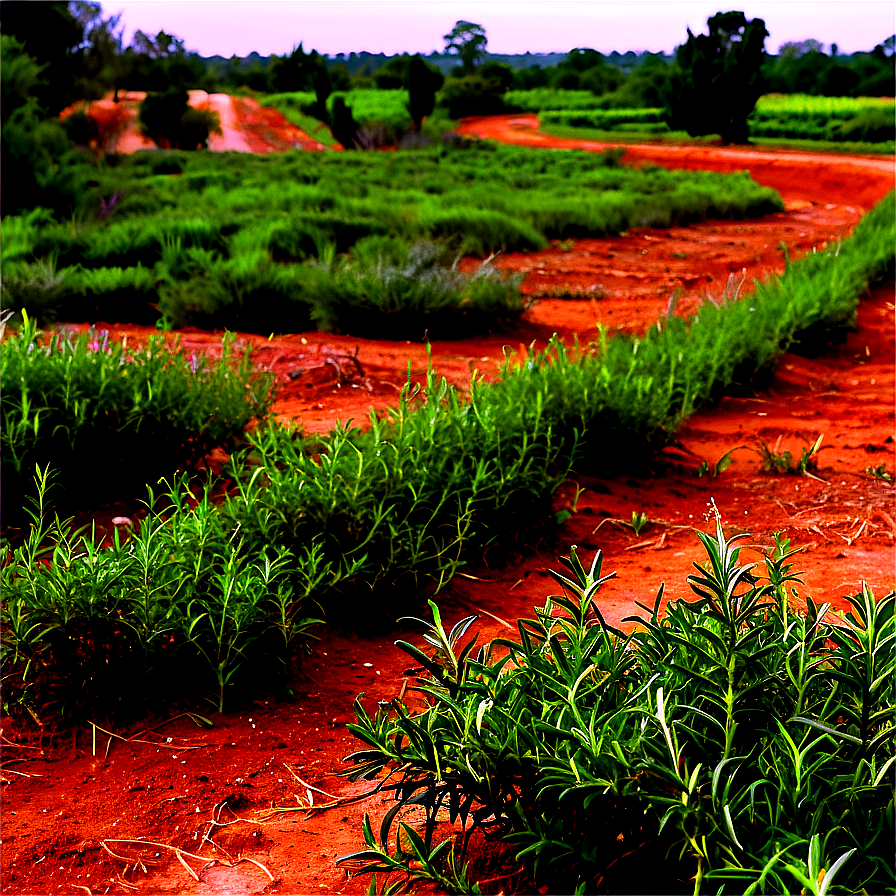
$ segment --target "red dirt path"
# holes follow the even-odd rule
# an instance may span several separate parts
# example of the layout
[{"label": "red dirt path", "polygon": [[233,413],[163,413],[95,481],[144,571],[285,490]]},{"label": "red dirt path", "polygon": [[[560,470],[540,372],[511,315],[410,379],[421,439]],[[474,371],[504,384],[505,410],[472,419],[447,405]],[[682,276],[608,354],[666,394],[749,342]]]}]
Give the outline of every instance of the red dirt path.
[{"label": "red dirt path", "polygon": [[[295,686],[295,702],[276,702],[266,694],[242,710],[213,717],[215,728],[202,732],[185,718],[140,723],[117,732],[133,743],[98,735],[94,757],[89,726],[39,732],[20,721],[3,719],[3,893],[362,893],[366,879],[349,880],[333,863],[334,856],[361,847],[360,819],[364,811],[382,812],[379,803],[352,803],[311,816],[296,810],[263,822],[261,812],[272,804],[295,809],[308,795],[286,766],[306,782],[332,794],[363,792],[336,777],[343,756],[357,747],[345,729],[356,693],[364,691],[367,708],[399,694],[409,664],[391,643],[408,630],[355,634],[328,627]],[[556,508],[571,507],[577,484],[583,490],[570,520],[524,556],[501,568],[489,569],[487,556],[452,583],[440,600],[445,620],[479,612],[483,637],[508,634],[501,620],[512,625],[552,590],[545,570],[571,543],[605,552],[605,568],[621,575],[602,590],[602,612],[612,623],[635,611],[633,600],[650,599],[664,580],[669,598],[688,596],[684,580],[699,552],[693,527],[704,528],[707,503],[714,498],[730,528],[747,530],[763,545],[779,530],[806,549],[800,558],[808,595],[831,602],[858,589],[863,578],[880,595],[894,585],[893,486],[864,473],[869,466],[894,472],[894,291],[890,284],[876,288],[860,307],[858,327],[846,343],[813,360],[786,355],[769,390],[735,398],[694,416],[679,434],[679,444],[637,475],[610,480],[581,476],[559,489]],[[636,230],[613,240],[578,240],[574,245],[503,257],[502,266],[527,272],[523,290],[533,296],[572,294],[573,298],[542,298],[513,332],[431,346],[435,368],[462,387],[474,367],[493,377],[504,347],[543,341],[554,332],[591,338],[597,323],[639,330],[654,320],[674,290],[680,290],[679,309],[687,313],[706,293],[719,294],[729,274],[747,270],[747,283],[782,269],[781,241],[793,257],[848,233],[862,212],[894,186],[892,161],[706,148],[641,146],[627,148],[625,161],[719,170],[748,169],[759,182],[779,189],[788,211],[754,222],[713,221],[691,228]],[[241,337],[259,362],[274,369],[281,385],[275,412],[315,431],[393,404],[410,360],[416,377],[426,364],[425,346],[310,333],[275,338]],[[713,480],[695,475],[700,457],[713,464],[726,450],[758,438],[792,451],[824,434],[817,479],[763,474],[757,454],[740,449],[729,469]],[[99,847],[102,839],[139,837],[213,857],[244,855],[265,865],[275,879],[248,861],[232,868],[209,864],[196,879],[159,846],[141,851],[146,873],[111,858]],[[525,117],[468,120],[464,132],[536,145],[571,146],[572,141],[543,139]],[[643,510],[651,521],[638,537],[613,520],[628,518]],[[189,330],[181,338],[189,346],[206,350],[218,337]],[[144,339],[149,329],[113,326],[113,335]],[[217,810],[217,820],[235,822],[201,842]],[[485,890],[513,892],[514,879],[501,877]],[[138,733],[159,721],[157,736]],[[482,872],[498,879],[506,870]]]}]

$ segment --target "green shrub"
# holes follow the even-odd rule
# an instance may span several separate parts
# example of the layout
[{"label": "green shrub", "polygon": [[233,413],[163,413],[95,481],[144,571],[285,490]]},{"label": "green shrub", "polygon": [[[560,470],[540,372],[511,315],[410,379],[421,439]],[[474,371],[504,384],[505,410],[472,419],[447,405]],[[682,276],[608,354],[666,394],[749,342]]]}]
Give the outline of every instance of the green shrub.
[{"label": "green shrub", "polygon": [[868,109],[845,121],[834,125],[829,129],[828,138],[843,141],[874,142],[892,141],[896,135],[896,124],[893,109]]},{"label": "green shrub", "polygon": [[0,286],[0,311],[10,313],[15,324],[21,323],[24,313],[41,322],[55,319],[65,287],[68,270],[58,271],[52,259],[38,261],[31,263],[4,263],[3,277]]},{"label": "green shrub", "polygon": [[193,463],[217,445],[233,447],[251,418],[264,415],[270,401],[270,377],[253,370],[247,354],[237,359],[230,340],[224,340],[221,360],[213,363],[203,356],[189,356],[178,348],[168,349],[160,336],[152,339],[143,348],[128,350],[122,344],[109,342],[107,332],[90,330],[73,336],[62,331],[43,335],[27,317],[20,332],[4,341],[0,367],[4,387],[2,397],[2,461],[4,525],[14,525],[15,516],[22,513],[24,498],[38,468],[54,467],[68,505],[128,495],[185,464]]},{"label": "green shrub", "polygon": [[207,147],[208,138],[211,133],[221,133],[220,119],[217,113],[206,109],[198,109],[189,105],[187,91],[173,87],[162,93],[149,93],[141,103],[138,115],[141,131],[161,148],[174,148],[184,150],[194,150]]},{"label": "green shrub", "polygon": [[[424,877],[439,811],[447,809],[450,821],[486,827],[516,848],[538,887],[557,892],[673,892],[693,881],[694,893],[827,892],[832,885],[847,892],[885,892],[893,889],[892,746],[896,705],[894,593],[877,602],[868,590],[847,598],[852,610],[834,622],[826,620],[827,605],[797,613],[790,542],[779,540],[759,564],[741,564],[736,542],[747,536],[725,537],[718,514],[715,535],[699,534],[708,558],[688,579],[697,600],[672,602],[659,617],[662,587],[646,616],[630,617],[637,630],[628,636],[604,621],[596,599],[600,586],[615,574],[602,575],[600,550],[587,570],[572,547],[563,575],[551,571],[564,593],[549,597],[533,618],[519,621],[519,640],[502,639],[478,648],[467,632],[475,616],[444,629],[435,603],[425,651],[403,641],[396,642],[422,668],[423,711],[395,701],[372,717],[356,702],[357,723],[348,727],[366,746],[350,756],[354,780],[401,768],[401,778],[387,786],[398,802],[375,835],[365,817],[366,850],[339,859],[369,872],[399,870],[412,877]],[[427,825],[414,850],[390,845],[391,829],[400,806],[423,807]],[[659,851],[679,857],[676,867],[657,858]],[[399,822],[396,837],[410,837],[408,824]]]},{"label": "green shrub", "polygon": [[308,330],[311,320],[311,308],[304,294],[307,271],[297,266],[276,264],[268,253],[260,249],[223,260],[211,262],[188,279],[172,279],[161,286],[160,310],[171,325],[177,327],[190,325],[208,328],[219,328],[266,334]]},{"label": "green shrub", "polygon": [[499,80],[478,74],[467,74],[463,76],[448,78],[438,94],[438,104],[445,109],[450,118],[455,119],[472,116],[502,114],[505,110],[504,91]]},{"label": "green shrub", "polygon": [[646,108],[642,109],[588,109],[584,111],[544,111],[539,116],[539,120],[542,125],[558,125],[572,127],[584,127],[602,130],[614,130],[624,125],[635,124],[657,124],[663,122],[663,110],[659,108]]},{"label": "green shrub", "polygon": [[417,243],[395,258],[355,253],[355,257],[315,269],[305,283],[305,297],[313,306],[313,316],[321,329],[372,338],[397,340],[430,338],[437,339],[460,338],[504,325],[517,318],[525,307],[519,291],[520,278],[504,278],[498,271],[483,263],[473,274],[464,274],[443,263],[444,249],[432,243]]},{"label": "green shrub", "polygon": [[115,712],[132,716],[158,707],[174,693],[192,698],[207,695],[219,711],[223,710],[225,690],[241,684],[274,689],[295,649],[303,649],[315,620],[308,615],[307,593],[328,571],[317,563],[314,549],[300,550],[296,558],[280,547],[249,552],[211,503],[207,492],[197,495],[180,479],[157,501],[150,497],[150,512],[127,536],[117,529],[111,544],[102,544],[94,532],[72,531],[69,522],[49,517],[46,480],[41,478],[30,533],[23,544],[4,558],[2,605],[4,705],[28,706],[36,718],[38,712]]}]

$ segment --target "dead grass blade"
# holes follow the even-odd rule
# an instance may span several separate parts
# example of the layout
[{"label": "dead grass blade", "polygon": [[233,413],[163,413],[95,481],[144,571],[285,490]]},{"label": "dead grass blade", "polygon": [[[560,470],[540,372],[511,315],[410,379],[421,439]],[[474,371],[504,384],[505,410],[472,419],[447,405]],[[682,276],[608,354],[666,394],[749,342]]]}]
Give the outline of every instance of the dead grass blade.
[{"label": "dead grass blade", "polygon": [[218,858],[209,858],[189,852],[173,845],[144,840],[124,838],[119,839],[115,838],[99,841],[102,848],[114,858],[130,864],[134,859],[119,855],[112,850],[108,844],[129,844],[139,847],[147,847],[166,850],[174,853],[177,859],[195,880],[199,881],[199,875],[185,862],[185,857],[206,863],[204,867],[209,867],[216,864],[228,867],[233,867],[243,862],[248,862],[258,867],[273,881],[274,877],[268,869],[261,863],[254,859],[241,856],[235,859],[225,860]]},{"label": "dead grass blade", "polygon": [[[126,743],[145,744],[182,752],[197,750],[208,745],[204,744],[194,745],[185,745],[142,739],[135,735],[128,737],[123,736],[107,730],[87,719],[92,729],[92,755],[96,757],[96,731],[101,732],[109,737],[105,751],[105,757],[107,759],[112,740],[117,739]],[[145,729],[141,733],[146,733],[153,729]],[[192,715],[185,713],[181,715]]]}]

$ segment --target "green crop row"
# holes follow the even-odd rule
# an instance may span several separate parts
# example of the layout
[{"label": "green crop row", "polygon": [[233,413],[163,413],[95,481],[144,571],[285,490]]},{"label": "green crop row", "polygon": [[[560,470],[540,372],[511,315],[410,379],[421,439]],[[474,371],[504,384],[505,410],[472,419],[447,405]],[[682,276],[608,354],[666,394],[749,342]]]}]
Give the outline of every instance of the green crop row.
[{"label": "green crop row", "polygon": [[[826,619],[827,605],[796,613],[798,576],[789,542],[780,540],[759,563],[740,563],[739,535],[727,540],[717,512],[715,535],[699,533],[707,558],[687,580],[697,599],[670,603],[660,618],[662,588],[628,635],[604,622],[597,599],[600,586],[616,574],[602,575],[600,550],[587,570],[573,547],[562,574],[551,571],[564,590],[518,624],[519,639],[502,638],[478,648],[469,630],[476,617],[468,617],[447,630],[432,602],[433,623],[425,624],[426,650],[398,641],[421,671],[422,712],[395,701],[372,717],[356,702],[357,723],[348,728],[366,747],[350,756],[352,779],[374,779],[384,770],[398,778],[384,787],[397,799],[376,833],[364,816],[365,849],[337,860],[365,873],[382,874],[379,892],[387,892],[391,872],[409,881],[434,881],[448,892],[480,893],[448,840],[433,848],[432,835],[442,813],[471,832],[481,826],[511,846],[539,892],[682,892],[730,894],[892,892],[893,778],[896,695],[896,631],[893,593],[877,601],[867,588],[848,599],[851,611],[834,622]],[[423,833],[396,819],[409,804],[426,813]]]},{"label": "green crop row", "polygon": [[589,90],[575,90],[545,87],[539,87],[526,90],[509,90],[504,96],[505,104],[509,107],[517,108],[524,111],[540,113],[546,111],[570,111],[591,110],[603,108],[599,97]]},{"label": "green crop row", "polygon": [[894,111],[894,99],[885,97],[829,97],[800,94],[767,94],[758,100],[754,116],[759,119],[784,117],[827,120],[834,119],[845,120],[869,111],[889,111],[892,115]]},{"label": "green crop row", "polygon": [[[892,143],[896,132],[896,108],[891,98],[818,97],[803,95],[767,95],[760,98],[749,119],[750,136],[760,138],[783,138],[844,143]],[[636,130],[642,133],[660,133],[669,129],[663,124],[663,110],[658,108],[606,109],[600,98],[585,91],[567,91],[549,88],[538,88],[533,90],[508,92],[507,101],[527,111],[538,112],[541,124],[547,127],[575,127],[607,131],[635,129],[634,125],[643,125]]]},{"label": "green crop row", "polygon": [[642,109],[606,109],[545,111],[540,114],[539,120],[542,125],[556,125],[572,127],[585,127],[603,130],[613,130],[625,125],[635,124],[640,125],[660,125],[662,130],[669,130],[663,119],[663,110],[659,108],[644,108]]},{"label": "green crop row", "polygon": [[[619,165],[618,154],[544,153],[485,145],[477,148],[376,154],[288,154],[254,157],[238,153],[207,158],[195,154],[137,155],[97,173],[106,216],[61,222],[40,211],[4,220],[2,306],[43,320],[123,321],[237,328],[254,332],[302,330],[314,324],[359,335],[389,335],[362,307],[377,307],[370,291],[389,294],[390,326],[407,314],[399,328],[440,338],[448,305],[465,327],[490,328],[520,312],[521,300],[512,282],[499,288],[492,276],[462,285],[450,268],[450,256],[542,248],[550,239],[618,233],[632,226],[665,226],[709,217],[743,217],[781,209],[778,195],[742,175],[628,169]],[[373,288],[377,273],[412,267],[413,244],[435,240],[444,251],[425,277],[393,277]],[[457,286],[447,304],[444,286],[451,281]],[[383,249],[383,258],[371,260],[372,246]],[[358,296],[359,308],[345,299]],[[386,233],[394,245],[384,249]]]},{"label": "green crop row", "polygon": [[[151,694],[158,675],[177,669],[180,656],[207,665],[196,686],[214,688],[218,703],[226,684],[235,684],[259,664],[245,660],[256,649],[269,649],[276,633],[304,627],[310,613],[360,619],[373,603],[385,613],[400,612],[420,588],[439,590],[462,564],[501,534],[512,539],[507,520],[527,520],[538,526],[551,516],[549,498],[573,464],[606,472],[668,442],[679,423],[699,405],[715,400],[731,382],[744,383],[796,340],[824,340],[831,329],[849,326],[869,281],[893,272],[896,211],[892,194],[865,217],[850,240],[791,264],[783,276],[762,284],[740,301],[733,292],[704,304],[692,320],[662,319],[641,338],[605,334],[598,344],[568,350],[559,344],[506,360],[499,383],[488,385],[475,377],[465,399],[432,372],[421,388],[408,385],[397,408],[371,419],[366,430],[342,426],[327,437],[305,438],[299,431],[278,425],[262,426],[247,435],[249,447],[231,460],[232,490],[213,506],[208,488],[187,498],[183,486],[172,487],[168,503],[145,523],[166,543],[168,528],[199,526],[188,505],[200,505],[217,542],[236,546],[232,563],[247,577],[286,555],[282,600],[254,602],[252,589],[237,583],[176,608],[184,591],[160,589],[145,597],[160,620],[184,619],[151,649],[134,647],[128,657],[141,657],[134,678],[120,687]],[[49,541],[77,547],[66,564],[37,565],[37,535],[10,556],[2,569],[4,654],[8,694],[39,693],[43,675],[56,674],[55,684],[84,681],[85,669],[58,666],[120,649],[111,632],[149,630],[129,621],[130,605],[107,604],[106,576],[140,548],[137,540],[122,541],[113,552],[101,552],[95,538],[67,535],[60,526]],[[82,644],[84,606],[98,619],[114,619],[104,641],[93,639],[90,654]],[[204,568],[198,540],[184,539],[176,554],[185,568]],[[189,636],[199,625],[211,627],[201,649]],[[90,683],[68,697],[91,700]],[[251,644],[243,642],[244,621],[251,617]],[[230,553],[213,561],[226,567]],[[46,514],[37,527],[47,529]]]}]

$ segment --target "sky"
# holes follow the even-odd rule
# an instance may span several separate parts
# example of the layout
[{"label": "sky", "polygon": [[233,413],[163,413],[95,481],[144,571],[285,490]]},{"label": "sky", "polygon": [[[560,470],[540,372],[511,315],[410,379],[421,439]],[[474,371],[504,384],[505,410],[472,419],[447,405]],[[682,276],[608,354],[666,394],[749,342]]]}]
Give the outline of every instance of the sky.
[{"label": "sky", "polygon": [[720,10],[739,9],[750,18],[763,18],[770,33],[765,49],[774,54],[784,42],[813,38],[844,53],[869,50],[896,31],[896,0],[732,0],[726,5],[723,0],[525,0],[116,0],[101,0],[105,15],[121,13],[127,44],[137,28],[153,35],[162,29],[184,40],[186,49],[203,55],[246,56],[254,50],[263,55],[288,53],[299,44],[327,55],[352,52],[425,53],[444,50],[443,37],[461,18],[484,26],[490,53],[567,52],[574,47],[589,47],[604,53],[632,50],[669,53],[686,39],[688,27],[695,33],[704,31],[707,18]]}]

